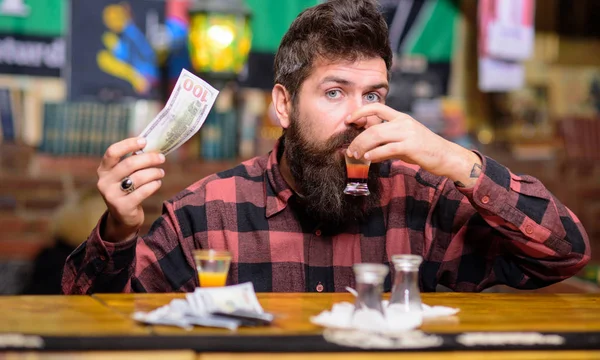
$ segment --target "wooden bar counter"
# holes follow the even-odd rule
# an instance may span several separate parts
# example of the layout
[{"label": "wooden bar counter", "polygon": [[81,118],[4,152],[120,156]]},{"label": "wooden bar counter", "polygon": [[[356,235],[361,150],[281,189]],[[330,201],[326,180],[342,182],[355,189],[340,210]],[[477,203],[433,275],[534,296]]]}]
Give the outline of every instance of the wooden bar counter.
[{"label": "wooden bar counter", "polygon": [[[98,294],[90,296],[14,296],[0,297],[0,338],[0,359],[195,359],[256,359],[273,356],[277,358],[300,359],[310,356],[315,359],[377,358],[382,359],[490,359],[600,359],[600,294],[538,294],[524,293],[510,294],[488,293],[481,294],[451,293],[422,294],[425,304],[455,307],[462,309],[456,316],[426,321],[421,328],[424,332],[436,334],[444,338],[467,332],[535,332],[562,336],[567,339],[565,346],[520,349],[513,347],[497,347],[471,349],[444,347],[440,349],[385,351],[368,351],[329,344],[322,337],[323,329],[309,322],[309,318],[331,307],[336,302],[354,300],[350,294],[296,294],[262,293],[257,295],[263,308],[277,317],[269,327],[241,328],[237,331],[196,327],[191,331],[165,326],[149,326],[132,321],[131,314],[135,311],[149,311],[166,304],[175,298],[182,298],[185,294]],[[29,344],[12,351],[15,345],[7,346],[7,339],[13,341],[21,335]]]}]

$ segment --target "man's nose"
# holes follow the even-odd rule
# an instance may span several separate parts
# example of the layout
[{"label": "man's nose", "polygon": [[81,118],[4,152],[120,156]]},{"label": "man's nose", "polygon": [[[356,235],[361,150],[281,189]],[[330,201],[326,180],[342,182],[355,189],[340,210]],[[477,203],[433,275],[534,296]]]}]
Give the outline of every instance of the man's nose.
[{"label": "man's nose", "polygon": [[[367,117],[363,117],[356,119],[352,119],[346,124],[353,127],[359,129],[365,128],[368,122],[368,121]],[[349,111],[347,115],[352,115],[357,110],[364,105],[362,95],[355,98],[353,100],[350,106]]]}]

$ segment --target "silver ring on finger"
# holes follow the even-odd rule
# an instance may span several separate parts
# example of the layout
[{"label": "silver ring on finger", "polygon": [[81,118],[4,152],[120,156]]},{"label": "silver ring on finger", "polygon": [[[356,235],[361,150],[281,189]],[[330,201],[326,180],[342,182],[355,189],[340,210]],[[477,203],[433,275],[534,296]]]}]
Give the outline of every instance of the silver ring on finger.
[{"label": "silver ring on finger", "polygon": [[128,194],[132,192],[136,189],[135,185],[131,178],[127,176],[128,177],[123,178],[123,179],[120,184],[120,187],[122,191]]}]

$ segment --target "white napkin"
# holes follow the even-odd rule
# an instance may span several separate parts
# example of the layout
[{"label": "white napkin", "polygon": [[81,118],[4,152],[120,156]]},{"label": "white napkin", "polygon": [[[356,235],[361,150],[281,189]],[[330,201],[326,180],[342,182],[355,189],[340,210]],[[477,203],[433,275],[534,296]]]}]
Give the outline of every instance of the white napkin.
[{"label": "white napkin", "polygon": [[430,306],[422,303],[422,310],[423,318],[428,319],[442,317],[452,316],[458,313],[461,309],[442,306]]},{"label": "white napkin", "polygon": [[447,316],[451,316],[459,312],[459,309],[452,308],[441,306],[429,306],[422,303],[422,311],[406,312],[398,305],[393,305],[388,308],[388,301],[383,301],[382,306],[384,310],[383,316],[377,311],[369,309],[363,310],[359,310],[355,313],[355,306],[348,302],[335,303],[330,311],[326,310],[315,316],[310,319],[312,323],[326,328],[350,330],[350,329],[384,333],[395,333],[405,331],[413,330],[422,325],[423,319],[427,319]]}]

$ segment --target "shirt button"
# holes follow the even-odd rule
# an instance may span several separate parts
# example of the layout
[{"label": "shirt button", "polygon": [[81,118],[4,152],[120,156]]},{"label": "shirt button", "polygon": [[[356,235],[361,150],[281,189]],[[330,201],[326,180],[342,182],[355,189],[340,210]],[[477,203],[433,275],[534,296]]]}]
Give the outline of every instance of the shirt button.
[{"label": "shirt button", "polygon": [[487,196],[483,196],[481,200],[482,203],[485,204],[489,203],[490,198],[488,197],[490,196],[485,195]]},{"label": "shirt button", "polygon": [[533,226],[531,225],[526,225],[525,230],[526,233],[530,235],[531,234],[533,233]]},{"label": "shirt button", "polygon": [[321,236],[321,230],[316,230],[315,233],[316,236]]},{"label": "shirt button", "polygon": [[320,283],[316,286],[316,291],[318,292],[322,292],[324,290],[324,286]]}]

